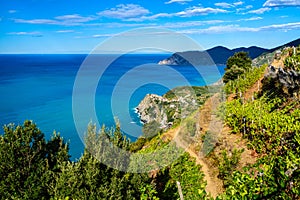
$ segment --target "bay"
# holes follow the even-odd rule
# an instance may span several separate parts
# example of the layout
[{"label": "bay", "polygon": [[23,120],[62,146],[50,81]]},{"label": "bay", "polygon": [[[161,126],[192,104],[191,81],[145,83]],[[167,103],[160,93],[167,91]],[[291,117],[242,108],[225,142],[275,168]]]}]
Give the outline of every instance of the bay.
[{"label": "bay", "polygon": [[[0,55],[0,93],[1,97],[0,110],[0,122],[1,126],[8,123],[21,124],[27,119],[34,121],[43,132],[48,140],[55,129],[65,140],[70,142],[70,151],[73,160],[80,157],[83,152],[84,146],[82,140],[83,133],[78,133],[74,122],[72,106],[72,99],[74,83],[79,71],[88,55],[71,54],[39,55],[28,55],[18,54],[16,55]],[[114,126],[114,117],[117,117],[129,138],[133,141],[142,134],[139,119],[134,109],[147,93],[152,93],[162,95],[171,89],[178,86],[182,86],[187,84],[201,86],[216,82],[224,74],[224,66],[203,66],[196,69],[191,66],[162,66],[155,64],[170,55],[158,54],[154,55],[148,54],[130,54],[121,56],[115,60],[108,66],[104,66],[99,62],[94,64],[93,69],[105,69],[99,80],[95,94],[95,108],[99,124],[104,124],[108,127]],[[112,55],[98,55],[103,57],[99,61]],[[85,118],[85,123],[94,119]],[[87,80],[85,84],[90,84],[86,76]]]}]

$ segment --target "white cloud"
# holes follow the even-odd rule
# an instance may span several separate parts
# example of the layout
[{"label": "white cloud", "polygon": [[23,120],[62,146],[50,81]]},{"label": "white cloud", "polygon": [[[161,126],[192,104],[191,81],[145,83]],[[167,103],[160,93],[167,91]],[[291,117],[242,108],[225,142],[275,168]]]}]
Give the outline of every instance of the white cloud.
[{"label": "white cloud", "polygon": [[141,17],[146,15],[150,13],[150,11],[144,8],[139,5],[135,4],[120,4],[115,7],[116,8],[110,8],[112,9],[102,11],[97,13],[99,16],[111,18],[122,19],[127,19]]},{"label": "white cloud", "polygon": [[226,2],[220,2],[213,4],[216,6],[224,8],[230,8],[242,5],[245,3],[241,1],[239,1],[231,4]]},{"label": "white cloud", "polygon": [[265,7],[279,7],[284,6],[282,7],[289,6],[300,6],[300,0],[268,0],[262,5]]},{"label": "white cloud", "polygon": [[159,13],[157,14],[156,14],[148,16],[143,16],[135,18],[123,19],[123,21],[132,21],[139,22],[147,20],[154,20],[158,18],[167,17],[177,16],[176,15],[175,13]]},{"label": "white cloud", "polygon": [[170,4],[174,3],[185,4],[188,2],[191,2],[193,0],[171,0],[167,2],[164,3],[166,4]]},{"label": "white cloud", "polygon": [[225,2],[221,2],[219,3],[215,3],[214,5],[219,7],[226,8],[231,8],[232,6],[233,5]]},{"label": "white cloud", "polygon": [[25,36],[27,36],[40,37],[43,35],[39,32],[36,31],[32,32],[12,32],[6,33],[9,35]]},{"label": "white cloud", "polygon": [[261,30],[275,30],[273,29],[277,30],[275,29],[279,30],[277,29],[281,30],[285,30],[300,29],[300,22],[296,22],[294,23],[278,24],[270,25],[262,27],[261,26]]},{"label": "white cloud", "polygon": [[116,35],[117,34],[96,34],[91,36],[93,37],[91,38],[95,38],[108,37],[112,37]]},{"label": "white cloud", "polygon": [[35,24],[58,24],[60,23],[56,20],[48,19],[33,19],[29,20],[23,19],[14,19],[13,18],[14,22],[19,23]]},{"label": "white cloud", "polygon": [[205,21],[192,21],[182,22],[168,23],[164,24],[158,27],[167,28],[178,28],[193,27],[206,25],[213,24],[223,23],[225,21],[221,20],[209,20]]},{"label": "white cloud", "polygon": [[[258,27],[245,27],[235,24],[223,25],[215,26],[211,26],[207,28],[198,28],[186,29],[178,31],[178,33],[187,34],[216,34],[229,33],[246,32],[273,31],[288,31],[294,29],[300,29],[300,22],[295,22],[297,23],[277,24],[270,25]],[[205,24],[213,24],[213,21],[190,21],[192,22],[180,23],[175,23],[174,22],[173,27],[171,23],[160,26],[160,27],[169,28],[167,27],[174,28],[179,28],[190,27]],[[97,38],[114,36],[116,34],[96,34],[92,36],[89,37]],[[76,38],[87,38],[80,36],[76,36]],[[160,33],[165,35],[165,32]],[[152,33],[148,33],[146,34],[150,34]],[[259,18],[256,19],[259,20]],[[221,20],[220,23],[222,22]],[[130,35],[133,36],[135,35]]]},{"label": "white cloud", "polygon": [[[199,7],[196,6],[188,8],[183,11],[175,13],[159,13],[151,15],[147,15],[151,13],[147,10],[143,11],[144,8],[140,7],[136,7],[136,5],[133,7],[140,11],[132,13],[132,9],[130,12],[126,13],[127,6],[126,9],[122,12],[120,14],[118,9],[110,9],[109,12],[103,11],[97,14],[100,14],[98,15],[114,18],[120,19],[124,21],[134,21],[136,22],[148,20],[154,20],[159,18],[168,17],[189,17],[202,15],[222,13],[224,13],[229,12],[223,9],[216,8],[212,8],[208,7],[206,8],[198,6]],[[123,9],[125,7],[122,7],[122,11]]]},{"label": "white cloud", "polygon": [[244,4],[244,2],[240,1],[233,3],[234,6],[239,6]]},{"label": "white cloud", "polygon": [[[236,12],[239,13],[242,11],[248,10],[254,7],[252,5],[248,5],[244,7],[242,7],[237,9]],[[244,14],[246,13],[241,13]]]},{"label": "white cloud", "polygon": [[8,13],[12,14],[17,12],[17,10],[9,10]]},{"label": "white cloud", "polygon": [[267,8],[261,8],[256,10],[252,10],[247,13],[259,14],[262,14],[271,10],[272,9],[265,7]]},{"label": "white cloud", "polygon": [[73,33],[75,31],[73,30],[60,30],[56,31],[56,33]]},{"label": "white cloud", "polygon": [[194,6],[194,7],[189,8],[184,11],[179,12],[175,14],[176,16],[185,17],[189,17],[202,15],[206,15],[211,13],[215,14],[220,13],[225,13],[229,12],[223,9],[207,7],[207,8],[202,7],[198,7]]},{"label": "white cloud", "polygon": [[227,33],[246,32],[250,32],[269,31],[283,31],[285,32],[291,30],[300,29],[300,22],[294,22],[296,23],[279,24],[275,24],[266,26],[258,27],[242,27],[238,25],[235,25],[235,24],[223,26],[224,25],[218,26],[213,26],[203,29],[190,29],[178,31],[181,33],[186,34],[209,34],[216,33],[214,34],[223,33]]},{"label": "white cloud", "polygon": [[255,32],[259,30],[260,29],[254,28],[245,27],[241,27],[238,25],[228,25],[224,26],[213,26],[203,29],[196,29],[186,30],[180,31],[180,33],[187,34],[205,34],[220,33],[237,32]]},{"label": "white cloud", "polygon": [[57,25],[69,26],[73,26],[84,25],[85,22],[89,22],[97,19],[96,17],[92,16],[85,17],[77,14],[72,14],[74,15],[68,15],[58,16],[53,19],[32,19],[28,20],[26,19],[14,19],[12,20],[16,23],[38,24]]},{"label": "white cloud", "polygon": [[260,17],[250,17],[252,18],[241,19],[237,21],[252,21],[261,20],[264,18]]},{"label": "white cloud", "polygon": [[55,19],[60,20],[66,22],[73,23],[88,22],[96,19],[95,17],[87,16],[89,17],[84,17],[77,14],[73,14],[71,15],[67,15],[59,16],[55,17]]}]

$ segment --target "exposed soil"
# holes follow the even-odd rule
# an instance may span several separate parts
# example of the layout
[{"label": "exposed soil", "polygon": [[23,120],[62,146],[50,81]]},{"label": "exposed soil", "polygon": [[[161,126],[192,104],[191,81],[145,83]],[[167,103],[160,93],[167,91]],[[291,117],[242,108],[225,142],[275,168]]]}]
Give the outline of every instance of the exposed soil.
[{"label": "exposed soil", "polygon": [[[245,149],[241,155],[241,158],[238,165],[238,170],[249,164],[254,164],[259,156],[254,150],[249,150],[247,147],[247,141],[243,139],[241,134],[232,134],[230,128],[222,123],[224,122],[217,117],[215,113],[221,102],[220,94],[216,94],[209,98],[196,114],[197,122],[197,131],[196,136],[193,137],[193,143],[187,143],[180,132],[180,126],[170,129],[161,136],[164,141],[171,140],[175,141],[177,145],[190,154],[190,156],[196,159],[196,163],[202,166],[201,169],[205,175],[204,179],[207,183],[206,188],[206,192],[210,193],[212,197],[216,198],[220,194],[224,191],[222,180],[218,178],[218,162],[217,158],[220,157],[222,151],[225,150],[230,154],[234,149]],[[209,130],[218,139],[212,152],[208,156],[204,155],[201,150],[203,145],[201,137]],[[254,85],[243,94],[244,99],[249,101],[254,98],[255,93],[260,91],[262,86],[261,81],[263,79],[263,75]],[[272,61],[272,65],[277,68],[285,66],[283,65],[286,55],[282,55],[280,59]],[[226,101],[230,101],[236,98],[235,94],[230,94]]]},{"label": "exposed soil", "polygon": [[244,141],[241,135],[237,134],[231,134],[230,130],[227,126],[223,126],[223,121],[216,116],[215,112],[217,109],[221,102],[220,98],[220,94],[216,94],[208,99],[202,107],[201,107],[196,115],[198,123],[197,124],[197,133],[194,139],[193,137],[194,142],[190,144],[186,143],[186,139],[183,139],[181,135],[179,135],[180,130],[180,126],[175,128],[171,129],[162,135],[162,140],[172,140],[176,142],[176,144],[190,154],[190,156],[196,159],[196,163],[202,166],[201,170],[202,170],[205,175],[204,179],[207,183],[206,188],[206,192],[210,193],[212,197],[216,198],[220,194],[224,191],[223,185],[223,181],[218,178],[218,161],[210,156],[203,155],[202,148],[202,142],[201,137],[208,131],[214,134],[214,135],[218,140],[213,151],[210,155],[214,155],[214,158],[219,157],[221,153],[224,149],[230,153],[235,149],[244,149],[244,152],[242,153],[240,162],[238,168],[242,168],[244,166],[248,164],[255,163],[257,155],[254,151],[248,150],[245,139]]}]

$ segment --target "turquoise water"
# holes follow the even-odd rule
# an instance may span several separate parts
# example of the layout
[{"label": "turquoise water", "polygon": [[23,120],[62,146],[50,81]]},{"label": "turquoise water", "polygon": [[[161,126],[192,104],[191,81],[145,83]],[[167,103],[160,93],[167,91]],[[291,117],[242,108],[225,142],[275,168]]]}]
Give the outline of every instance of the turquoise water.
[{"label": "turquoise water", "polygon": [[[70,142],[70,152],[73,159],[80,157],[84,147],[80,137],[83,133],[77,133],[73,116],[72,103],[73,88],[77,73],[86,57],[86,55],[0,55],[0,92],[1,96],[0,113],[0,123],[2,126],[9,123],[22,124],[24,120],[28,119],[33,120],[44,133],[48,139],[54,130],[61,133],[65,140]],[[94,96],[95,106],[94,106],[99,124],[104,124],[109,127],[114,125],[114,116],[119,118],[122,126],[126,127],[124,131],[134,141],[141,133],[141,126],[134,109],[147,93],[163,94],[173,87],[185,85],[188,83],[191,85],[205,85],[217,81],[224,72],[224,66],[212,67],[200,67],[197,72],[193,66],[179,66],[173,67],[161,66],[153,64],[169,56],[167,55],[126,55],[120,57],[108,66],[104,66],[101,61],[110,55],[98,55],[103,57],[92,64],[94,66],[90,69],[97,70],[101,69],[105,72],[99,78]],[[89,76],[93,76],[98,75],[91,71],[91,73],[85,73],[86,79],[84,83],[88,89],[91,80]],[[87,124],[90,120],[96,120],[89,117],[87,112],[83,117],[82,122]],[[88,90],[80,94],[84,100],[86,93],[92,93]],[[83,100],[83,107],[87,106]]]}]

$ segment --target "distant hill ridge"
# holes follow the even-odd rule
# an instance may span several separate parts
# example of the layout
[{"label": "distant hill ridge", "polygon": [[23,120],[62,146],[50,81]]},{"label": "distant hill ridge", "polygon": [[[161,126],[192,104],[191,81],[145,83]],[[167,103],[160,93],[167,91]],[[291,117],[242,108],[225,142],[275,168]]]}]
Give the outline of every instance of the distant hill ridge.
[{"label": "distant hill ridge", "polygon": [[263,54],[264,53],[269,53],[277,50],[287,46],[296,46],[300,45],[300,38],[299,38],[283,45],[270,49],[267,49],[255,46],[247,47],[249,48],[243,47],[233,49],[229,49],[225,47],[221,46],[214,47],[205,51],[195,51],[177,52],[168,58],[165,59],[159,62],[159,64],[164,65],[209,65],[213,64],[222,65],[226,64],[227,59],[231,56],[233,56],[236,52],[245,51],[243,52],[248,52],[250,57],[253,59]]}]

